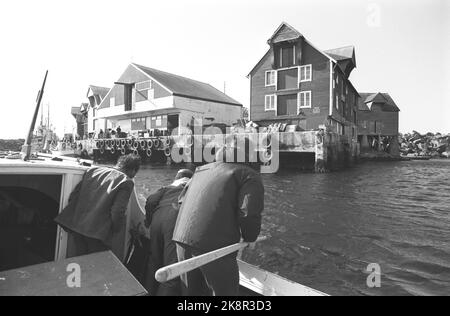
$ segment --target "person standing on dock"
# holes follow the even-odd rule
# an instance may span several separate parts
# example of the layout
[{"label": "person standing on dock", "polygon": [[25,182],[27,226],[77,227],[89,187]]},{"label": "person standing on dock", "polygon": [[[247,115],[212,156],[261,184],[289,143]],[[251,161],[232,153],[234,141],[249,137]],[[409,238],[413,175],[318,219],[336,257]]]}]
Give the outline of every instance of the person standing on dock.
[{"label": "person standing on dock", "polygon": [[[227,150],[222,149],[218,151],[216,162],[198,168],[192,179],[188,184],[180,196],[181,207],[178,216],[173,238],[177,245],[177,251],[179,262],[240,242],[241,238],[246,242],[255,242],[260,232],[262,212],[264,208],[264,186],[260,175],[246,164],[224,162],[223,158]],[[239,284],[239,270],[237,262],[237,253],[233,253],[186,274],[182,275],[183,295],[192,296],[212,295],[217,296],[238,296]]]},{"label": "person standing on dock", "polygon": [[181,295],[181,284],[179,278],[161,284],[155,280],[155,274],[158,269],[178,262],[176,246],[172,240],[174,229],[178,214],[178,198],[188,182],[193,177],[193,172],[188,169],[182,169],[177,174],[174,181],[171,185],[163,187],[148,197],[146,204],[146,227],[150,229],[150,258],[148,266],[147,280],[145,286],[151,295],[162,296],[177,296]]},{"label": "person standing on dock", "polygon": [[103,167],[92,167],[84,175],[82,180],[71,194],[68,205],[55,220],[61,226],[68,232],[67,253],[68,258],[102,251],[111,250],[122,262],[124,258],[124,247],[126,212],[131,194],[134,188],[133,180],[140,168],[141,160],[137,157],[132,154],[120,157],[115,168]]}]

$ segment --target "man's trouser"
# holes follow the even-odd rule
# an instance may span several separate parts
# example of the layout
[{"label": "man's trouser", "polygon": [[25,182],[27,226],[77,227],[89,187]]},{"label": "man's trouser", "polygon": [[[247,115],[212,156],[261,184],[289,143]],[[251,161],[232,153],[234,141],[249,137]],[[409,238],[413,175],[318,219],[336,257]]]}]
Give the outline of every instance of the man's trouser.
[{"label": "man's trouser", "polygon": [[110,250],[102,241],[84,236],[75,232],[68,232],[67,249],[67,258],[71,258],[90,254]]},{"label": "man's trouser", "polygon": [[[239,270],[237,262],[237,252],[212,262],[200,268],[181,275],[182,289],[183,295],[188,296],[237,296],[239,292]],[[180,244],[177,243],[177,253],[179,262],[204,254],[205,252],[186,245]]]}]

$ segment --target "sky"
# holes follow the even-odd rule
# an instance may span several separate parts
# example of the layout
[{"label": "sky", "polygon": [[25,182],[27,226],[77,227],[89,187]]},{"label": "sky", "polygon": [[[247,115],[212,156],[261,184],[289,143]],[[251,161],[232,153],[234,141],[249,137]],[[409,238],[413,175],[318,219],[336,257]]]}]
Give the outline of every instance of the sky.
[{"label": "sky", "polygon": [[45,108],[50,107],[50,120],[59,135],[72,131],[76,121],[70,116],[70,109],[86,101],[86,95],[89,84],[111,87],[129,64],[133,62],[212,84],[243,104],[248,107],[250,91],[247,75],[268,49],[267,41],[282,21],[289,23],[317,47],[323,50],[350,45],[355,45],[357,66],[350,79],[359,92],[389,92],[400,108],[400,131],[439,132],[450,133],[450,0],[272,0],[179,0],[150,1],[146,0],[109,1],[97,0],[37,0],[0,1],[0,138],[24,138],[32,118],[37,94],[47,68],[49,75],[43,102]]}]

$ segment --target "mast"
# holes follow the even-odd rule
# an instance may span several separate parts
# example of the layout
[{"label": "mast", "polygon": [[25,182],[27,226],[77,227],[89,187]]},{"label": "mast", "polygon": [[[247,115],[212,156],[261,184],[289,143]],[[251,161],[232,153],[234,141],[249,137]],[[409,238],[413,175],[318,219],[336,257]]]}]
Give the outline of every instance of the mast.
[{"label": "mast", "polygon": [[28,134],[26,138],[25,143],[22,148],[22,159],[25,161],[29,160],[31,152],[31,148],[32,138],[36,122],[39,112],[42,99],[46,82],[48,74],[48,70],[47,69],[45,76],[42,86],[41,90],[39,90],[37,100],[36,106],[33,117]]}]

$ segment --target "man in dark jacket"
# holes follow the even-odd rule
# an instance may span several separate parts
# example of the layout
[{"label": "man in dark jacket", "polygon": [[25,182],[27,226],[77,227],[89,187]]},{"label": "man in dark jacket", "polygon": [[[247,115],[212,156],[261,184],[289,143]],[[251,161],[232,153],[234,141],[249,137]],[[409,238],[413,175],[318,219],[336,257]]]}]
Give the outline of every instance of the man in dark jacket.
[{"label": "man in dark jacket", "polygon": [[165,283],[161,284],[155,280],[155,275],[156,271],[164,266],[170,265],[178,261],[175,244],[172,240],[174,229],[178,214],[178,197],[194,173],[188,169],[183,169],[178,172],[174,181],[171,185],[163,187],[148,197],[146,205],[146,226],[150,228],[150,257],[147,275],[146,287],[151,295],[164,296],[177,296],[181,295],[181,288],[180,279],[178,278]]},{"label": "man in dark jacket", "polygon": [[[194,176],[185,189],[180,197],[181,206],[174,233],[173,239],[177,244],[178,261],[183,261],[202,254],[240,242],[241,238],[246,242],[255,242],[260,232],[261,224],[261,215],[264,208],[264,187],[260,175],[249,167],[243,164],[216,162],[198,168]],[[237,261],[237,253],[234,253],[181,276],[185,295],[201,295],[234,296],[238,294],[239,284],[239,273]]]},{"label": "man in dark jacket", "polygon": [[69,199],[69,204],[55,220],[61,226],[68,232],[67,252],[68,258],[107,250],[111,250],[123,262],[125,252],[124,245],[126,218],[126,212],[131,194],[134,188],[133,180],[140,167],[140,159],[133,155],[121,156],[115,168],[101,167],[90,168],[84,175],[82,181],[76,186]]}]

